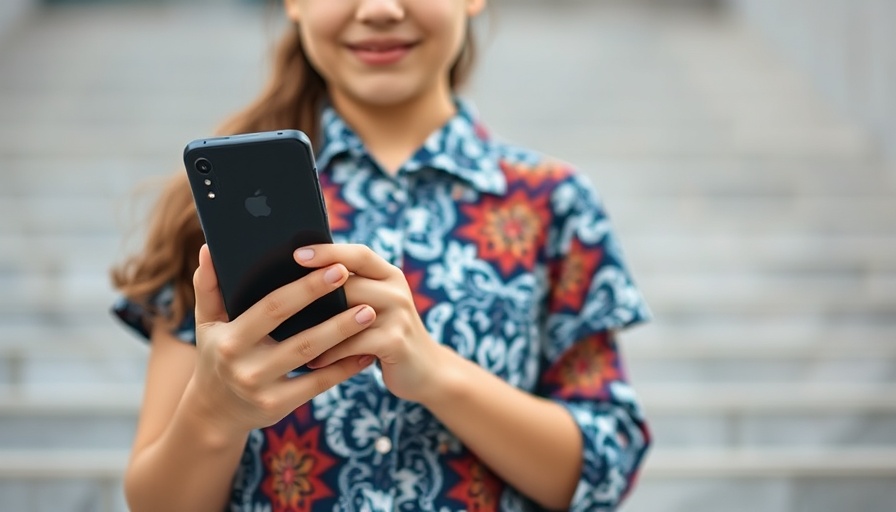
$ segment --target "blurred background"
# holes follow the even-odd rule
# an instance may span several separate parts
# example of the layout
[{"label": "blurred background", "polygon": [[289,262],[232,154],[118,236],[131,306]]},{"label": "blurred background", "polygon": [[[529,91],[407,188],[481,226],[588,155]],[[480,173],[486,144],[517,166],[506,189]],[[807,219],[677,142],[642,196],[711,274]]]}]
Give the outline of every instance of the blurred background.
[{"label": "blurred background", "polygon": [[[655,447],[625,512],[804,511],[896,511],[896,35],[896,0],[731,0],[707,1],[494,0],[490,19],[479,27],[485,35],[485,57],[469,92],[495,133],[570,161],[585,170],[604,196],[635,273],[657,317],[654,323],[625,334],[622,348],[654,429]],[[177,170],[186,141],[210,134],[221,119],[253,98],[266,76],[268,51],[283,27],[279,12],[248,1],[78,0],[1,0],[0,5],[0,511],[125,511],[119,480],[135,425],[147,349],[111,319],[107,269],[140,240],[130,236],[153,196],[134,188]]]}]

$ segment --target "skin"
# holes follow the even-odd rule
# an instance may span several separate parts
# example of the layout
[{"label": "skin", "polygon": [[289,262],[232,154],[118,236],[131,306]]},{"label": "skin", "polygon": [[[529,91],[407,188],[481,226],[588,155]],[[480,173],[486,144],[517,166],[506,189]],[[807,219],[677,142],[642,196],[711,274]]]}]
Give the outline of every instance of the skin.
[{"label": "skin", "polygon": [[[233,321],[228,321],[207,247],[202,248],[195,277],[197,348],[182,343],[161,327],[153,328],[145,395],[131,457],[125,477],[126,494],[131,511],[220,511],[226,505],[232,479],[249,432],[275,423],[318,394],[360,372],[378,358],[386,386],[394,395],[423,404],[495,473],[548,509],[567,509],[581,470],[582,439],[572,418],[563,406],[518,390],[432,339],[422,324],[403,273],[364,246],[337,244],[296,249],[296,263],[316,270],[304,278],[273,292]],[[485,0],[285,0],[286,15],[301,26],[308,57],[326,79],[332,102],[385,170],[393,172],[436,129],[455,113],[447,73],[459,52],[468,18],[481,13]],[[283,320],[340,285],[345,288],[350,310],[278,344],[265,335]],[[394,66],[364,66],[345,43],[376,37],[397,37],[415,41],[415,46]],[[316,371],[286,380],[285,373],[308,362]]]}]

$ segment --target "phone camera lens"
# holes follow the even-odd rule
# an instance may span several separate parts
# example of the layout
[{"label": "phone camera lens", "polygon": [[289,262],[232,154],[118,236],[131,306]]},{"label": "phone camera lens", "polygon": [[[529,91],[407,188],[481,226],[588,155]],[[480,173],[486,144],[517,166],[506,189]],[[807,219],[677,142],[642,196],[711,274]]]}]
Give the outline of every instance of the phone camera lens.
[{"label": "phone camera lens", "polygon": [[211,163],[208,159],[204,158],[200,158],[195,161],[194,166],[197,171],[202,174],[208,174],[212,169]]}]

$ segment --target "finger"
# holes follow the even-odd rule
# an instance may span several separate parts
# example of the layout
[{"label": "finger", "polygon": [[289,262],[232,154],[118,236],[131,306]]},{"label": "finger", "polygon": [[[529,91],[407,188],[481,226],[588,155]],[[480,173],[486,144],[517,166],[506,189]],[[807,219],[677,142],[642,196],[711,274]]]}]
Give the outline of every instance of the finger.
[{"label": "finger", "polygon": [[393,276],[397,272],[397,268],[392,265],[366,246],[358,244],[320,244],[297,249],[294,253],[294,257],[298,263],[304,266],[317,268],[338,262],[344,264],[349,271],[355,274],[372,279],[383,280]]},{"label": "finger", "polygon": [[318,269],[304,277],[275,290],[267,295],[231,322],[242,338],[255,340],[262,339],[287,319],[313,302],[343,285],[348,276],[348,272],[342,264],[335,264],[327,267]]},{"label": "finger", "polygon": [[299,333],[279,343],[272,351],[270,368],[274,375],[283,375],[294,369],[303,365],[369,327],[374,321],[377,313],[369,306],[363,305],[351,309],[313,327]]},{"label": "finger", "polygon": [[370,355],[376,357],[379,352],[368,335],[354,337],[336,345],[318,356],[318,357],[307,363],[308,367],[314,370],[325,368],[341,360],[355,356]]},{"label": "finger", "polygon": [[199,252],[199,266],[195,272],[193,280],[195,299],[195,310],[196,324],[200,325],[213,322],[226,322],[228,318],[221,293],[218,285],[218,281],[207,245],[203,245]]},{"label": "finger", "polygon": [[286,380],[282,385],[275,388],[281,399],[288,403],[294,403],[298,405],[305,403],[327,390],[359,373],[372,364],[375,359],[369,356],[361,356],[345,359],[325,368]]},{"label": "finger", "polygon": [[365,304],[369,305],[381,313],[388,308],[392,308],[401,303],[403,295],[401,288],[397,289],[393,286],[394,281],[380,281],[355,275],[349,277],[343,287],[347,301],[349,305]]}]

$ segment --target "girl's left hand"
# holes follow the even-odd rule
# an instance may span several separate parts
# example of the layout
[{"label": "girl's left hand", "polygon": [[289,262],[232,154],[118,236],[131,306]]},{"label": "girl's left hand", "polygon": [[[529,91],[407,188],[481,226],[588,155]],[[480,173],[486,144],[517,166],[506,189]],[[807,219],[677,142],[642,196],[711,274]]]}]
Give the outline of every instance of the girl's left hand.
[{"label": "girl's left hand", "polygon": [[428,333],[416,309],[412,293],[403,273],[366,246],[354,244],[322,244],[302,248],[294,252],[296,261],[304,267],[319,268],[341,262],[351,274],[344,286],[349,307],[358,304],[367,304],[376,311],[376,320],[370,327],[329,349],[307,365],[312,369],[325,367],[344,358],[356,355],[373,355],[379,359],[385,385],[395,395],[406,400],[425,402],[427,397],[436,393],[436,377],[444,370],[449,358],[446,347],[436,342]]}]

